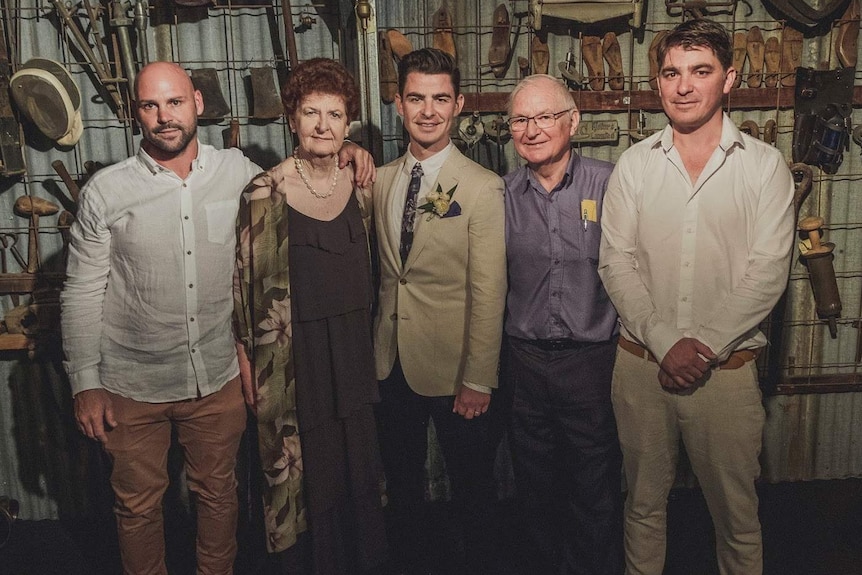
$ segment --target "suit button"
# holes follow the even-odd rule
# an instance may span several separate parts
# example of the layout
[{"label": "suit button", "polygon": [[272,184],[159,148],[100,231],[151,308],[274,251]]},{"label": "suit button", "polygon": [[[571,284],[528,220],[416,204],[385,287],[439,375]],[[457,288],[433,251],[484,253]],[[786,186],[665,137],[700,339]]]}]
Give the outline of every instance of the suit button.
[{"label": "suit button", "polygon": [[393,321],[397,320],[397,313],[394,313],[390,315],[390,320],[394,320]]},{"label": "suit button", "polygon": [[406,285],[408,283],[406,279],[405,278],[401,278],[399,281],[400,284],[402,285]]}]

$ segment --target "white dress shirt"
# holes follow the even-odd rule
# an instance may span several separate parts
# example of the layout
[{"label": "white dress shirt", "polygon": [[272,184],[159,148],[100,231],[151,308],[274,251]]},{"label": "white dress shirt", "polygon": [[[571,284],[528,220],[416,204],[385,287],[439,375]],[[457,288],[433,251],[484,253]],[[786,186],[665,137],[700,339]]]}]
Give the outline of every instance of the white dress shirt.
[{"label": "white dress shirt", "polygon": [[741,133],[725,113],[720,142],[696,182],[691,182],[673,139],[671,126],[624,151],[614,170],[605,195],[599,273],[620,316],[625,337],[644,345],[661,361],[672,346],[683,337],[695,338],[710,347],[722,361],[734,350],[762,347],[767,341],[757,327],[773,307],[786,287],[795,229],[792,201],[794,189],[793,178],[781,153],[770,145]]},{"label": "white dress shirt", "polygon": [[192,171],[185,180],[155,162],[142,148],[136,155],[96,173],[82,191],[76,221],[72,227],[66,282],[61,296],[63,345],[73,394],[100,387],[133,400],[157,403],[203,397],[215,392],[239,373],[231,324],[233,307],[232,278],[235,263],[236,219],[240,193],[260,169],[237,150],[219,150],[200,143],[198,157],[192,162]]},{"label": "white dress shirt", "polygon": [[426,195],[432,191],[432,186],[436,183],[439,173],[449,154],[454,145],[450,140],[448,145],[442,150],[428,159],[421,161],[417,160],[408,150],[405,156],[404,166],[393,183],[390,210],[391,208],[392,238],[400,239],[403,215],[407,191],[411,178],[411,170],[418,161],[421,165],[423,172],[420,188],[417,194],[416,206],[424,204]]}]

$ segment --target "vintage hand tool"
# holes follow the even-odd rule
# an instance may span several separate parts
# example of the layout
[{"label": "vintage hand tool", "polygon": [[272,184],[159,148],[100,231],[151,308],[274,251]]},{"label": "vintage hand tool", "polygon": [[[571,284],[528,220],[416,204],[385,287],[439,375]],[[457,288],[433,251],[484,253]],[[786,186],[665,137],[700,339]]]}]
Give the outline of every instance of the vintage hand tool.
[{"label": "vintage hand tool", "polygon": [[563,78],[571,89],[580,89],[586,86],[586,80],[577,68],[574,53],[574,36],[570,31],[569,38],[569,48],[566,54],[565,60],[558,63],[558,68]]},{"label": "vintage hand tool", "polygon": [[445,0],[431,18],[434,24],[433,43],[433,47],[441,50],[449,54],[454,58],[457,58],[456,49],[453,36],[453,19]]},{"label": "vintage hand tool", "polygon": [[811,248],[801,243],[802,258],[809,270],[809,276],[814,295],[816,311],[820,318],[827,321],[831,338],[837,338],[837,325],[836,318],[840,317],[842,307],[833,265],[835,243],[821,242],[820,228],[824,225],[823,217],[811,216],[805,218],[799,222],[799,229],[807,233]]},{"label": "vintage hand tool", "polygon": [[4,14],[0,15],[0,159],[2,159],[2,167],[0,171],[3,175],[12,176],[22,175],[27,171],[23,155],[19,124],[12,110],[9,93],[11,70],[10,61],[8,56],[4,21],[6,15],[4,10]]},{"label": "vintage hand tool", "polygon": [[134,22],[137,33],[139,48],[139,56],[144,66],[149,63],[149,51],[147,34],[148,14],[148,7],[149,5],[147,0],[136,0],[134,7]]},{"label": "vintage hand tool", "polygon": [[285,42],[287,50],[289,62],[289,69],[292,70],[298,65],[298,55],[294,29],[293,24],[292,8],[290,0],[281,0],[283,23],[285,31]]},{"label": "vintage hand tool", "polygon": [[250,67],[250,73],[253,109],[252,116],[257,119],[267,120],[277,118],[281,116],[283,112],[283,105],[276,86],[273,74],[273,68],[268,66],[264,67]]},{"label": "vintage hand tool", "polygon": [[52,162],[52,167],[63,181],[67,188],[74,203],[77,204],[80,191],[79,185],[71,176],[62,160],[59,159]]},{"label": "vintage hand tool", "polygon": [[10,233],[0,233],[0,246],[2,246],[3,253],[5,254],[5,250],[9,250],[16,262],[18,264],[22,271],[26,270],[27,264],[23,256],[16,246],[17,240],[17,235]]},{"label": "vintage hand tool", "polygon": [[200,119],[214,119],[218,120],[222,119],[230,113],[231,109],[225,100],[221,90],[217,70],[214,68],[202,68],[190,70],[191,79],[195,89],[201,92],[204,103],[204,110],[199,116]]},{"label": "vintage hand tool", "polygon": [[127,87],[131,97],[131,92],[135,83],[136,73],[135,61],[129,34],[129,29],[133,27],[134,23],[133,19],[129,17],[127,12],[130,7],[129,2],[121,2],[118,0],[111,1],[111,15],[110,24],[114,28],[119,42],[123,68],[127,82]]},{"label": "vintage hand tool", "polygon": [[491,43],[488,54],[489,64],[493,73],[496,78],[501,78],[505,76],[510,59],[510,54],[511,48],[509,39],[511,24],[509,13],[505,3],[501,3],[496,8],[493,15],[493,30]]},{"label": "vintage hand tool", "polygon": [[474,112],[468,117],[462,119],[459,125],[459,134],[468,147],[471,148],[483,138],[484,134],[484,125],[481,120],[478,112]]},{"label": "vintage hand tool", "polygon": [[98,14],[88,0],[82,0],[91,21],[90,32],[94,35],[99,56],[94,52],[87,38],[79,27],[63,0],[50,0],[60,17],[63,24],[73,37],[78,48],[92,67],[100,83],[112,100],[117,114],[121,119],[125,118],[124,104],[117,87],[118,79],[111,74],[107,58],[98,29]]},{"label": "vintage hand tool", "polygon": [[602,39],[602,55],[608,65],[608,85],[613,90],[622,90],[624,87],[624,75],[621,51],[618,39],[614,32],[607,32]]},{"label": "vintage hand tool", "polygon": [[38,246],[39,218],[43,215],[51,215],[59,212],[59,206],[45,199],[33,196],[26,195],[20,197],[15,201],[14,210],[19,216],[30,218],[30,225],[28,231],[28,250],[27,273],[36,273],[40,268],[40,262]]}]

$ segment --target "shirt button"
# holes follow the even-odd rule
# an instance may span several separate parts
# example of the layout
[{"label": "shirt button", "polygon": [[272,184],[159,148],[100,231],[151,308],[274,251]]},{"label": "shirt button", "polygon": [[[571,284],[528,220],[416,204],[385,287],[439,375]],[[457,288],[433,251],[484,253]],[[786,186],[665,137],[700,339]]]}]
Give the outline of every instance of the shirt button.
[{"label": "shirt button", "polygon": [[188,187],[186,183],[184,183],[183,182],[182,187],[186,188]]},{"label": "shirt button", "polygon": [[184,216],[185,221],[186,220],[189,220],[189,216],[185,215],[187,216]]},{"label": "shirt button", "polygon": [[556,292],[556,291],[552,293],[552,296],[555,297],[559,297],[559,292]]},{"label": "shirt button", "polygon": [[187,255],[191,255],[192,253],[192,252],[190,249],[188,252],[187,250]]},{"label": "shirt button", "polygon": [[688,298],[686,297],[682,297],[681,300],[683,302],[687,302],[688,300]]},{"label": "shirt button", "polygon": [[193,318],[192,316],[190,319],[190,322],[194,322],[195,320],[194,316]]},{"label": "shirt button", "polygon": [[194,354],[194,352],[195,354],[197,350],[194,348],[190,351]]},{"label": "shirt button", "polygon": [[554,260],[554,264],[557,265],[561,264],[559,259],[555,259],[557,260]]},{"label": "shirt button", "polygon": [[396,321],[397,319],[397,313],[393,313],[392,315],[391,313],[390,320]]},{"label": "shirt button", "polygon": [[405,278],[401,278],[399,281],[400,284],[402,285],[406,285],[408,283],[406,279]]},{"label": "shirt button", "polygon": [[193,288],[194,284],[192,283],[191,282],[188,286],[189,288]]}]

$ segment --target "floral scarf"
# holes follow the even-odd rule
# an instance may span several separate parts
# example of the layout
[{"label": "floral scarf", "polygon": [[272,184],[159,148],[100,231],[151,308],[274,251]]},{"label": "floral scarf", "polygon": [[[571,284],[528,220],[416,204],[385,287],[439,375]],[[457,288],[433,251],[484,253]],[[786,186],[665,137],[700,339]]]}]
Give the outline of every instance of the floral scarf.
[{"label": "floral scarf", "polygon": [[[292,341],[288,251],[288,211],[284,194],[278,189],[284,182],[285,162],[253,179],[243,192],[238,218],[237,265],[234,284],[236,332],[245,345],[251,363],[257,391],[257,416],[260,454],[265,481],[264,490],[264,506],[267,547],[270,552],[284,551],[295,543],[298,535],[308,529],[303,496],[303,462],[297,419]],[[367,233],[371,220],[371,201],[369,191],[356,188],[356,194]]]}]

